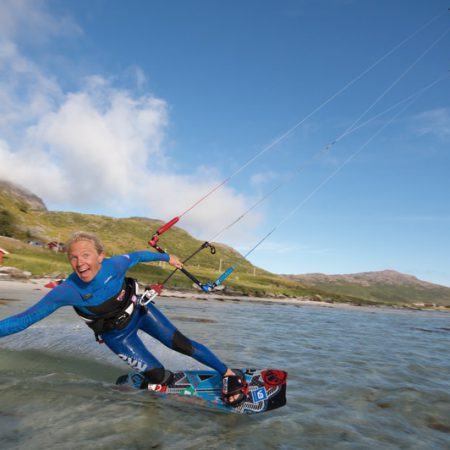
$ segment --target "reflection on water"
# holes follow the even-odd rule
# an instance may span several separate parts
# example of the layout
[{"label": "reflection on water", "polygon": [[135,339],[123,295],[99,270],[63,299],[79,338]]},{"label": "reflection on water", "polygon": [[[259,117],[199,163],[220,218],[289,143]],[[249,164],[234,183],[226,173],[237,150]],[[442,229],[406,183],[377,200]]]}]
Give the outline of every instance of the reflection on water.
[{"label": "reflection on water", "polygon": [[[145,392],[120,391],[112,385],[116,377],[127,370],[123,363],[103,345],[98,345],[89,331],[67,308],[24,332],[0,340],[0,449],[151,449],[242,449],[446,449],[450,448],[450,404],[449,315],[444,313],[314,307],[298,307],[287,305],[204,302],[165,299],[159,301],[160,308],[173,319],[183,333],[210,346],[223,360],[234,367],[274,367],[289,370],[288,405],[274,412],[251,417],[226,414],[172,400],[157,398]],[[186,357],[167,350],[158,343],[145,338],[169,369],[196,368],[200,365]],[[2,316],[21,310],[24,305],[15,305],[0,310]]]}]

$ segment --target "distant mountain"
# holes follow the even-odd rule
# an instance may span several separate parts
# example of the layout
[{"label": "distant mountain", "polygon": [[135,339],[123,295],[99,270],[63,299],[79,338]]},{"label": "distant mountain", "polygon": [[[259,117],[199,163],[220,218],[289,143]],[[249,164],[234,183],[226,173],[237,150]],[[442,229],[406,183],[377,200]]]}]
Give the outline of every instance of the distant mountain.
[{"label": "distant mountain", "polygon": [[[8,181],[0,180],[0,206],[6,206],[11,200],[19,206],[25,207],[33,210],[40,211],[47,211],[47,208],[42,199],[25,188]],[[10,201],[5,201],[8,196]]]},{"label": "distant mountain", "polygon": [[423,281],[414,276],[408,275],[392,270],[382,270],[384,271],[364,272],[353,274],[327,275],[319,273],[315,273],[299,275],[291,275],[290,277],[306,283],[325,283],[330,282],[341,283],[345,282],[352,283],[364,286],[369,286],[374,284],[411,285],[421,286],[426,289],[431,287],[435,287],[438,285]]},{"label": "distant mountain", "polygon": [[41,198],[31,192],[23,187],[8,181],[0,180],[0,235],[11,237],[19,237],[23,239],[35,237],[37,235],[43,235],[42,230],[38,227],[34,228],[28,224],[29,213],[43,213],[47,212],[47,208]]},{"label": "distant mountain", "polygon": [[389,304],[395,303],[420,304],[442,304],[450,306],[450,288],[427,282],[410,275],[403,274],[393,270],[385,270],[376,272],[366,272],[343,275],[328,275],[317,273],[298,275],[284,275],[289,279],[300,282],[306,287],[318,289],[326,293],[331,293],[354,297],[370,302],[381,302]]}]

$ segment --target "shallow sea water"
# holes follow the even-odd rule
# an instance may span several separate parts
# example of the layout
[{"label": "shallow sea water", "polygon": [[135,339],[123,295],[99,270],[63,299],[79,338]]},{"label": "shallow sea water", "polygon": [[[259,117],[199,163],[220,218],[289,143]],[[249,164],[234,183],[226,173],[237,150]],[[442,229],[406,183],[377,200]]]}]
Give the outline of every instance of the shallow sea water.
[{"label": "shallow sea water", "polygon": [[[156,303],[186,335],[209,346],[216,354],[233,367],[280,368],[289,371],[287,406],[273,412],[254,416],[221,413],[174,399],[157,398],[146,392],[119,391],[113,384],[117,376],[127,371],[126,366],[104,346],[96,343],[91,332],[67,307],[23,332],[0,340],[0,449],[277,449],[450,449],[450,317],[448,313],[359,308],[339,308],[277,304],[185,300],[162,298]],[[168,350],[150,338],[144,338],[156,354],[171,370],[202,367],[197,362]],[[45,293],[39,290],[34,297],[0,306],[0,318],[19,312]]]}]

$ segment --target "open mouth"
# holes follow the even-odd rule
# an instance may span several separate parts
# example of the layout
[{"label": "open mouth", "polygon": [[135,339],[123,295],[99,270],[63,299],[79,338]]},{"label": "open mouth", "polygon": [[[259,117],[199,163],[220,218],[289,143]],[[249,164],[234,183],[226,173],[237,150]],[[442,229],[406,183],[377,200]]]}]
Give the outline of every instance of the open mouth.
[{"label": "open mouth", "polygon": [[86,278],[87,278],[91,272],[89,268],[85,268],[81,269],[78,269],[78,273],[81,279]]}]

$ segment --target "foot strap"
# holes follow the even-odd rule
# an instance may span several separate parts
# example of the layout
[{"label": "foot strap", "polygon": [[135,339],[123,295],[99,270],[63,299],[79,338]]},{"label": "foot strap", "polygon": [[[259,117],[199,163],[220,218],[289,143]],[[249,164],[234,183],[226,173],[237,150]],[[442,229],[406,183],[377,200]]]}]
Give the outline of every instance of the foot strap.
[{"label": "foot strap", "polygon": [[171,384],[174,378],[174,374],[172,372],[162,369],[163,378],[156,383],[149,380],[145,372],[133,372],[127,375],[122,375],[117,379],[116,384],[128,384],[132,386],[137,389],[148,389],[149,384],[154,384],[167,385]]},{"label": "foot strap", "polygon": [[[248,393],[248,386],[245,380],[244,374],[241,371],[235,370],[232,371],[236,374],[232,375],[224,376],[223,380],[222,399],[227,405],[235,407],[240,405],[244,401],[246,400]],[[233,399],[230,397],[237,397]]]}]

